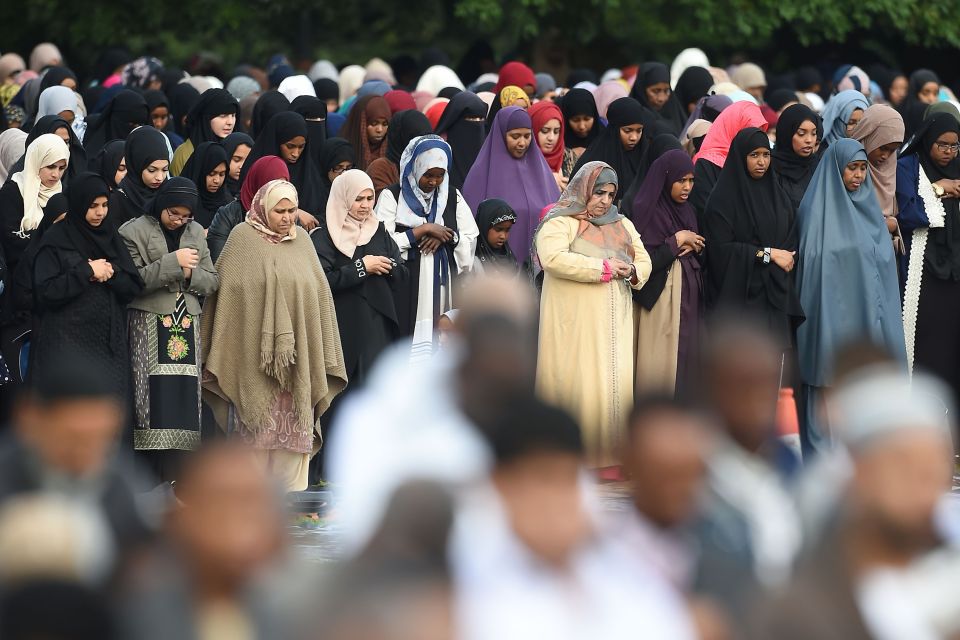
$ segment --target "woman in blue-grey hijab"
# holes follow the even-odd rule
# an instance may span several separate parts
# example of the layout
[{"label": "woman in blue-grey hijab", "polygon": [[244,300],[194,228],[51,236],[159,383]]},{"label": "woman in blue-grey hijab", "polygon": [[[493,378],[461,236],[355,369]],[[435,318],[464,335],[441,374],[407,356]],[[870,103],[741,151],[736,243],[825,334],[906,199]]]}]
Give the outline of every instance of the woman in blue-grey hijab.
[{"label": "woman in blue-grey hijab", "polygon": [[825,106],[822,115],[824,133],[823,142],[827,146],[831,145],[837,140],[849,137],[852,131],[859,122],[869,105],[865,96],[859,91],[849,89],[838,93],[831,97]]},{"label": "woman in blue-grey hijab", "polygon": [[905,369],[906,355],[895,255],[867,166],[867,155],[862,145],[853,139],[841,138],[829,147],[822,158],[800,205],[798,217],[800,236],[797,283],[806,321],[797,331],[798,354],[803,390],[799,404],[802,442],[805,455],[829,447],[827,425],[820,424],[823,388],[831,386],[833,358],[838,349],[853,341],[867,339],[886,349]]}]

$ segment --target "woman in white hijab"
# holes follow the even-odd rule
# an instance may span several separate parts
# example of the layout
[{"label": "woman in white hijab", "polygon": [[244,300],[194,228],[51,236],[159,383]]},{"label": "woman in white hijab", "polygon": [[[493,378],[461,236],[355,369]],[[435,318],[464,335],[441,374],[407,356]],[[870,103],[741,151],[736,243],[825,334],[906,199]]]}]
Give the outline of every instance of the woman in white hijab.
[{"label": "woman in white hijab", "polygon": [[307,75],[312,82],[325,78],[338,82],[340,75],[335,65],[328,60],[319,60],[312,65]]},{"label": "woman in white hijab", "polygon": [[39,104],[35,122],[48,115],[58,115],[69,124],[73,125],[75,118],[81,116],[76,93],[66,86],[58,85],[49,87],[42,92],[39,99]]},{"label": "woman in white hijab", "polygon": [[363,83],[366,72],[365,68],[358,65],[350,65],[341,70],[338,83],[340,88],[340,104],[342,105],[355,95],[357,91]]},{"label": "woman in white hijab", "polygon": [[306,75],[293,75],[282,80],[278,87],[278,91],[288,99],[292,103],[297,97],[304,96],[309,96],[316,97],[316,93],[312,82]]},{"label": "woman in white hijab", "polygon": [[5,182],[7,178],[9,169],[24,155],[26,141],[28,134],[20,129],[16,128],[4,130],[0,135],[0,183]]},{"label": "woman in white hijab", "polygon": [[426,70],[421,76],[417,85],[416,90],[429,92],[432,96],[437,96],[441,90],[447,87],[453,87],[463,90],[464,86],[457,74],[451,68],[441,65],[434,65]]},{"label": "woman in white hijab", "polygon": [[684,71],[688,68],[697,66],[709,69],[710,67],[709,60],[705,53],[699,48],[687,48],[680,52],[673,61],[670,71],[671,81],[671,87],[675,88],[680,77]]}]

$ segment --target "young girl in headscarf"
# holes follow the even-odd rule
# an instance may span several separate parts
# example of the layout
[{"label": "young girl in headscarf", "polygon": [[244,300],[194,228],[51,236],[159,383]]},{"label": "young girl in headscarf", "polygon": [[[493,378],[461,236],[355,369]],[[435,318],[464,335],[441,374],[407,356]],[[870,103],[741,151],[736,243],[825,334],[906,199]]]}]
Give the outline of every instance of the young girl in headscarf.
[{"label": "young girl in headscarf", "polygon": [[565,132],[564,138],[565,148],[563,167],[564,175],[568,177],[572,175],[574,167],[582,154],[594,141],[604,129],[604,125],[601,121],[593,94],[584,89],[572,89],[562,97],[560,104],[564,116]]},{"label": "young girl in headscarf", "polygon": [[227,136],[222,143],[226,151],[229,164],[226,179],[226,188],[231,198],[235,199],[239,196],[241,185],[240,178],[243,167],[254,146],[254,140],[248,134],[241,132],[235,132]]},{"label": "young girl in headscarf", "polygon": [[376,207],[376,214],[397,244],[410,270],[409,283],[395,290],[400,334],[413,337],[412,357],[425,357],[432,353],[436,345],[435,329],[440,314],[453,307],[453,291],[459,275],[470,270],[473,264],[478,229],[470,208],[457,190],[450,187],[448,170],[451,164],[450,146],[438,136],[432,134],[416,138],[409,143],[401,159],[400,183],[383,190]]},{"label": "young girl in headscarf", "polygon": [[105,378],[118,398],[129,399],[131,393],[126,306],[140,293],[143,283],[122,240],[108,220],[108,185],[99,175],[83,172],[75,178],[68,195],[68,212],[64,221],[54,226],[46,233],[35,258],[34,271],[34,289],[39,317],[39,338],[31,348],[31,381],[41,386],[44,376],[53,375],[64,352],[79,347],[88,355],[102,360],[110,364],[92,373]]},{"label": "young girl in headscarf", "polygon": [[229,203],[231,199],[225,187],[225,182],[229,160],[225,149],[222,144],[214,142],[206,142],[199,145],[184,167],[183,175],[194,184],[199,194],[199,202],[192,208],[194,220],[204,229],[209,228],[214,216],[219,208]]},{"label": "young girl in headscarf", "polygon": [[552,102],[544,101],[536,104],[529,109],[533,130],[538,145],[557,182],[558,187],[561,191],[566,187],[569,177],[563,174],[563,161],[565,153],[564,140],[565,129],[563,123],[564,119],[560,108]]},{"label": "young girl in headscarf", "polygon": [[540,212],[546,205],[556,202],[560,194],[556,181],[539,148],[533,140],[532,122],[528,111],[518,107],[506,107],[497,114],[486,140],[465,182],[464,197],[471,208],[476,209],[482,201],[491,198],[500,198],[508,202],[517,214],[517,223],[511,232],[509,241],[512,250],[522,264],[528,260],[533,233],[537,226]]},{"label": "young girl in headscarf", "polygon": [[234,131],[239,115],[239,102],[225,89],[214,88],[203,92],[186,117],[185,124],[187,139],[176,149],[170,169],[172,175],[180,175],[187,161],[199,145],[204,142],[220,142]]},{"label": "young girl in headscarf", "polygon": [[795,208],[799,206],[819,162],[818,145],[824,134],[820,117],[807,106],[800,104],[795,104],[785,109],[779,118],[776,131],[776,144],[772,153],[772,168],[780,186],[788,193]]},{"label": "young girl in headscarf", "polygon": [[370,163],[374,160],[385,155],[387,148],[385,142],[388,131],[391,114],[389,104],[382,96],[370,95],[360,98],[353,104],[343,131],[344,137],[351,142],[357,156],[355,164],[357,169],[366,170]]},{"label": "young girl in headscarf", "polygon": [[203,227],[193,220],[198,206],[198,189],[188,178],[176,177],[165,182],[152,200],[147,214],[122,225],[120,234],[144,283],[143,291],[129,305],[130,344],[136,413],[134,447],[147,462],[158,480],[166,482],[176,480],[184,452],[200,448],[200,394],[199,327],[202,297],[212,294],[218,288],[218,277],[208,250]]},{"label": "young girl in headscarf", "polygon": [[167,178],[169,165],[166,137],[161,132],[151,127],[144,126],[132,132],[126,140],[124,154],[127,172],[116,189],[111,192],[108,221],[116,230],[127,221],[144,215],[148,209],[148,202]]},{"label": "young girl in headscarf", "polygon": [[705,247],[705,240],[698,232],[696,213],[688,201],[693,184],[693,162],[684,151],[673,148],[654,161],[633,200],[631,218],[651,258],[652,268],[650,278],[641,290],[634,293],[634,298],[639,304],[638,319],[636,384],[638,391],[649,393],[654,391],[681,394],[689,390],[697,369],[702,313],[702,292],[701,255]]},{"label": "young girl in headscarf", "polygon": [[649,145],[650,132],[644,133],[654,120],[653,114],[632,97],[626,97],[613,101],[608,110],[608,126],[581,156],[574,170],[574,174],[588,162],[599,161],[609,164],[617,174],[621,191],[617,194],[617,202],[621,199],[624,192],[633,181],[645,151]]},{"label": "young girl in headscarf", "polygon": [[828,429],[817,419],[822,413],[823,388],[833,385],[832,359],[838,347],[855,340],[868,340],[881,347],[900,365],[905,366],[906,357],[896,261],[869,172],[867,154],[860,143],[843,137],[829,147],[823,155],[800,206],[798,215],[799,237],[797,288],[806,319],[797,331],[797,351],[803,390],[798,407],[801,418],[801,437],[805,455],[830,448]]},{"label": "young girl in headscarf", "polygon": [[477,224],[479,232],[473,271],[478,274],[501,271],[514,274],[519,271],[520,266],[508,243],[509,234],[518,217],[508,203],[498,198],[491,198],[480,203],[477,213]]}]

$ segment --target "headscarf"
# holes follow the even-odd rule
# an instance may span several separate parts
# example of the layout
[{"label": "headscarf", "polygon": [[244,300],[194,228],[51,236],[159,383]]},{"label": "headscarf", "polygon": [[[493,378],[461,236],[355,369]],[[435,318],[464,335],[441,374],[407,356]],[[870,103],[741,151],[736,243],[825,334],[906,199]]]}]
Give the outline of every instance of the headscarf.
[{"label": "headscarf", "polygon": [[[186,207],[195,217],[198,212],[198,189],[194,182],[183,176],[173,177],[166,181],[158,188],[155,196],[149,204],[146,214],[158,220],[160,228],[164,236],[168,252],[173,252],[179,249],[180,241],[183,233],[189,224],[182,224],[171,230],[166,228],[161,221],[161,215],[164,210],[175,207]],[[203,143],[201,147],[208,144],[217,144],[215,143]]]},{"label": "headscarf", "polygon": [[27,133],[19,129],[8,129],[0,133],[0,183],[5,182],[8,176],[9,169],[16,163],[18,159],[24,155],[26,145]]},{"label": "headscarf", "polygon": [[[628,97],[615,100],[608,109],[608,126],[581,156],[574,170],[575,174],[588,162],[599,161],[604,162],[611,166],[618,177],[619,183],[625,190],[634,179],[642,157],[649,144],[649,130],[655,119],[654,115],[633,98]],[[637,145],[630,151],[624,149],[620,137],[620,128],[637,124],[644,124],[644,133]],[[617,201],[624,195],[619,192]]]},{"label": "headscarf", "polygon": [[357,99],[361,98],[368,95],[372,95],[383,96],[392,89],[390,84],[382,80],[366,80],[357,91],[356,95]]},{"label": "headscarf", "polygon": [[115,180],[116,174],[120,164],[124,159],[125,145],[125,141],[121,140],[114,140],[107,143],[100,152],[88,165],[89,170],[101,176],[108,184],[111,189],[116,189],[119,185]]},{"label": "headscarf", "polygon": [[326,225],[334,245],[343,255],[352,259],[357,247],[366,245],[377,231],[379,223],[371,208],[365,217],[356,217],[350,210],[359,194],[365,190],[375,191],[371,178],[364,172],[354,168],[341,174],[333,181],[326,207]]},{"label": "headscarf", "polygon": [[88,118],[88,125],[84,142],[85,150],[92,155],[96,155],[108,141],[116,139],[126,139],[135,126],[150,124],[149,113],[146,102],[141,94],[129,89],[121,89],[98,115]]},{"label": "headscarf", "polygon": [[122,80],[124,85],[141,89],[146,89],[151,83],[160,79],[160,75],[163,70],[163,63],[155,57],[144,56],[136,59],[125,66],[121,72]]},{"label": "headscarf", "polygon": [[264,156],[271,155],[283,157],[280,150],[284,143],[301,136],[305,139],[306,145],[296,163],[288,164],[290,181],[297,189],[300,207],[311,213],[319,213],[323,210],[319,187],[320,175],[314,162],[306,122],[302,115],[286,110],[273,116],[258,137],[241,173],[241,182],[245,177],[247,166]]},{"label": "headscarf", "polygon": [[243,75],[237,75],[229,81],[226,87],[227,91],[239,101],[247,97],[260,93],[262,90],[260,84],[256,80],[251,77]]},{"label": "headscarf", "polygon": [[198,102],[194,104],[187,116],[185,126],[188,136],[195,148],[204,142],[218,142],[223,139],[214,133],[210,125],[211,120],[219,116],[233,113],[239,121],[239,103],[226,89],[214,88],[202,93]]},{"label": "headscarf", "polygon": [[717,118],[707,134],[699,152],[694,158],[694,162],[704,159],[719,167],[723,167],[733,141],[736,136],[741,130],[752,127],[758,128],[762,131],[766,131],[768,124],[756,104],[745,102],[730,104]]},{"label": "headscarf", "polygon": [[317,97],[324,101],[335,100],[339,107],[339,88],[337,84],[334,80],[327,78],[320,78],[314,82],[314,88]]},{"label": "headscarf", "polygon": [[8,79],[13,79],[13,84],[17,84],[16,80],[13,76],[22,72],[26,69],[26,64],[21,56],[15,53],[9,52],[0,56],[0,84],[5,84]]},{"label": "headscarf", "polygon": [[241,205],[245,211],[249,211],[254,197],[261,187],[274,180],[289,181],[289,171],[286,163],[281,157],[269,155],[260,158],[250,163],[250,168],[243,179],[239,198]]},{"label": "headscarf", "polygon": [[628,96],[628,91],[622,82],[615,80],[602,83],[597,89],[594,95],[597,110],[602,118],[606,118],[609,105],[616,100]]},{"label": "headscarf", "polygon": [[678,89],[679,80],[682,74],[689,68],[693,67],[710,68],[709,60],[705,53],[699,48],[687,48],[680,52],[672,62],[670,70],[670,77],[671,85],[674,89]]},{"label": "headscarf", "polygon": [[537,134],[549,120],[556,119],[560,125],[560,136],[553,150],[548,154],[544,152],[544,156],[550,169],[555,173],[561,170],[564,154],[564,138],[565,130],[563,114],[557,105],[549,101],[542,101],[532,106],[529,111],[531,118],[533,135],[539,147],[539,139]]},{"label": "headscarf", "polygon": [[[565,148],[587,148],[594,142],[604,129],[593,94],[584,89],[572,89],[563,96],[560,105],[564,116],[565,134]],[[577,115],[586,115],[594,118],[594,123],[586,138],[579,138],[568,122]]]},{"label": "headscarf", "polygon": [[[452,98],[446,107],[434,131],[445,138],[452,150],[453,164],[450,168],[451,184],[458,189],[462,189],[467,176],[483,145],[486,134],[485,118],[487,111],[486,105],[478,95],[468,91],[463,91]],[[481,119],[467,122],[468,117]]]},{"label": "headscarf", "polygon": [[593,69],[581,68],[570,70],[566,80],[565,86],[569,88],[574,88],[578,85],[586,82],[595,85],[600,81]]},{"label": "headscarf", "polygon": [[216,192],[210,192],[206,186],[206,177],[220,164],[224,164],[225,170],[229,172],[229,158],[223,145],[217,142],[204,142],[197,147],[185,165],[181,175],[193,182],[199,194],[199,205],[193,210],[196,221],[205,228],[209,227],[217,210],[231,201],[226,188],[226,178]]},{"label": "headscarf", "polygon": [[[526,109],[530,107],[530,99],[526,92],[518,87],[510,85],[505,87],[499,92],[499,96],[501,107],[508,106],[520,106]],[[517,104],[521,102],[525,104]]]},{"label": "headscarf", "polygon": [[688,203],[681,204],[674,201],[671,195],[673,184],[694,171],[693,162],[686,153],[678,149],[672,149],[667,151],[653,162],[644,180],[631,201],[631,212],[630,217],[648,250],[660,245],[680,230],[698,231],[695,209]]},{"label": "headscarf", "polygon": [[847,137],[847,123],[855,109],[866,110],[870,104],[861,92],[854,90],[846,90],[835,95],[827,102],[823,111],[824,141],[828,146],[839,139]]},{"label": "headscarf", "polygon": [[494,89],[494,93],[498,94],[507,86],[515,86],[522,89],[527,85],[536,88],[536,80],[535,75],[532,69],[524,63],[517,61],[512,61],[505,64],[500,68],[497,83]]},{"label": "headscarf", "polygon": [[184,124],[184,119],[191,109],[200,100],[200,95],[198,91],[190,85],[186,83],[181,83],[173,86],[166,94],[170,101],[171,119],[175,133],[182,138],[187,138],[187,130]]},{"label": "headscarf", "polygon": [[325,102],[313,96],[303,96],[296,97],[291,105],[291,111],[301,114],[306,121],[308,135],[309,147],[315,161],[319,155],[319,151],[327,137],[327,106]]},{"label": "headscarf", "polygon": [[[729,149],[730,160],[724,163],[701,220],[703,224],[702,233],[707,239],[708,277],[712,304],[718,306],[729,304],[742,310],[749,294],[746,283],[762,288],[762,296],[771,307],[789,315],[801,315],[790,274],[773,265],[758,269],[754,251],[743,249],[744,238],[733,238],[734,229],[749,227],[758,246],[791,250],[795,248],[795,211],[786,192],[781,189],[770,170],[758,181],[747,172],[746,158],[755,148],[770,148],[768,136],[759,128],[747,127],[737,133]],[[721,123],[719,118],[714,128]]]},{"label": "headscarf", "polygon": [[[938,278],[944,280],[960,280],[960,209],[960,201],[955,198],[945,198],[940,200],[945,212],[943,227],[929,229],[924,269],[928,269]],[[930,150],[938,138],[949,131],[960,135],[960,124],[952,114],[941,112],[933,115],[922,124],[915,134],[913,140],[901,153],[901,158],[917,153],[920,166],[931,183],[943,179],[960,180],[960,157],[954,157],[944,168],[938,165],[930,158]]]},{"label": "headscarf", "polygon": [[500,249],[496,249],[490,245],[487,236],[490,229],[497,225],[508,221],[517,222],[517,215],[507,202],[498,198],[490,198],[480,203],[477,210],[477,224],[479,231],[478,241],[476,249],[476,256],[486,269],[495,268],[501,268],[516,271],[520,268],[516,257],[510,247],[509,242]]},{"label": "headscarf", "polygon": [[[68,146],[70,151],[69,163],[65,173],[61,178],[61,182],[66,190],[71,178],[85,170],[87,162],[87,155],[76,133],[68,123],[57,115],[49,115],[39,119],[34,125],[25,141],[25,149],[29,148],[32,143],[40,136],[46,134],[54,134],[61,129],[67,130],[69,138]],[[9,170],[10,175],[23,169],[25,157],[21,157]]]},{"label": "headscarf", "polygon": [[352,146],[345,138],[334,137],[329,139],[324,143],[319,156],[320,187],[319,189],[320,201],[325,208],[333,182],[329,178],[329,172],[341,162],[348,161],[353,165],[357,160]]},{"label": "headscarf", "polygon": [[535,73],[536,85],[536,97],[542,100],[548,93],[556,91],[557,87],[556,81],[552,75],[548,73]]},{"label": "headscarf", "polygon": [[142,172],[151,164],[159,160],[169,161],[166,139],[161,132],[149,126],[143,126],[133,131],[126,139],[124,154],[127,169],[127,173],[118,186],[123,193],[140,211],[145,213],[147,208],[147,201],[155,195],[156,191],[143,183]]},{"label": "headscarf", "polygon": [[767,94],[766,99],[767,105],[774,111],[779,112],[791,103],[796,103],[800,102],[797,92],[786,88],[773,89],[774,90]]},{"label": "headscarf", "polygon": [[[250,147],[251,151],[255,143],[252,137],[245,133],[235,131],[229,135],[223,140],[222,144],[226,152],[228,160],[228,170],[225,183],[226,189],[231,196],[235,198],[239,194],[242,182],[240,178],[235,179],[230,177],[229,163],[238,147],[244,145]],[[289,175],[285,177],[289,180]],[[241,165],[241,174],[243,168]]]},{"label": "headscarf", "polygon": [[61,85],[57,85],[45,89],[40,95],[36,117],[37,120],[44,116],[51,115],[57,115],[64,111],[72,111],[78,119],[83,117],[80,111],[77,100],[77,94],[72,90],[67,87]]},{"label": "headscarf", "polygon": [[731,81],[745,91],[757,87],[767,87],[767,82],[763,71],[757,64],[750,62],[746,62],[736,67],[731,75]]},{"label": "headscarf", "polygon": [[672,131],[675,135],[681,131],[687,119],[686,107],[680,105],[672,91],[667,100],[658,110],[647,100],[646,89],[652,85],[664,83],[670,86],[670,73],[665,64],[658,62],[647,62],[641,66],[630,93],[630,96],[659,118],[668,122]]},{"label": "headscarf", "polygon": [[338,79],[339,75],[335,65],[328,60],[319,60],[312,65],[307,75],[315,83],[319,80],[324,79],[328,79],[336,83]]},{"label": "headscarf", "polygon": [[416,104],[413,98],[409,92],[401,90],[392,90],[387,92],[384,96],[390,106],[391,112],[394,116],[399,112],[407,110],[416,110]]},{"label": "headscarf", "polygon": [[710,88],[714,83],[712,75],[706,68],[699,66],[691,66],[684,70],[676,82],[673,94],[680,105],[684,116],[688,115],[687,107],[690,103],[696,104],[702,98],[708,94]]},{"label": "headscarf", "polygon": [[527,151],[521,159],[513,158],[506,149],[506,135],[508,131],[520,128],[532,128],[532,122],[528,112],[518,107],[507,107],[499,112],[495,118],[491,129],[465,181],[462,195],[474,211],[484,199],[497,197],[509,202],[517,214],[518,220],[510,235],[509,242],[519,261],[524,262],[528,257],[533,233],[537,225],[539,213],[544,206],[557,201],[560,193],[555,180],[538,146],[532,141]]},{"label": "headscarf", "polygon": [[170,111],[170,101],[162,90],[148,90],[143,92],[144,99],[147,105],[148,113],[151,114],[151,120],[153,111],[159,107],[164,106]]},{"label": "headscarf", "polygon": [[[903,144],[905,137],[904,123],[901,115],[891,106],[877,104],[867,108],[862,118],[851,134],[851,138],[860,142],[868,156],[875,150],[885,145],[893,143]],[[896,151],[878,168],[868,161],[868,167],[880,207],[885,216],[895,216],[898,212],[896,198],[896,176],[897,170]]]},{"label": "headscarf", "polygon": [[297,225],[292,225],[286,235],[282,236],[269,227],[268,214],[283,199],[289,199],[294,205],[298,205],[298,195],[295,186],[289,182],[282,180],[274,180],[264,185],[255,195],[246,217],[245,222],[254,228],[262,238],[271,244],[278,244],[284,241],[293,240],[296,236]]},{"label": "headscarf", "polygon": [[870,78],[863,70],[856,66],[851,66],[844,74],[836,85],[837,92],[841,92],[847,90],[854,90],[858,91],[865,96],[870,93]]},{"label": "headscarf", "polygon": [[[811,109],[801,104],[796,104],[789,107],[781,114],[776,131],[776,144],[772,152],[772,163],[771,168],[780,179],[797,185],[797,193],[804,193],[817,167],[819,160],[819,155],[816,151],[807,157],[800,157],[793,149],[793,137],[802,123],[810,121],[817,129],[818,139],[822,138],[823,132],[822,123],[819,116]],[[799,199],[794,199],[794,206],[799,206]],[[792,190],[787,189],[788,193]]]},{"label": "headscarf", "polygon": [[29,58],[29,69],[38,73],[48,66],[58,65],[62,63],[62,56],[56,45],[48,42],[37,44],[33,49]]},{"label": "headscarf", "polygon": [[900,106],[899,110],[904,120],[907,139],[911,138],[924,122],[924,114],[928,105],[919,99],[919,93],[927,83],[941,84],[939,76],[934,72],[928,69],[919,69],[910,74],[907,94]]},{"label": "headscarf", "polygon": [[693,112],[688,119],[681,132],[679,137],[682,139],[686,134],[689,127],[697,120],[705,120],[712,123],[718,118],[720,113],[734,103],[728,96],[720,95],[707,95],[699,100]]},{"label": "headscarf", "polygon": [[21,237],[27,237],[30,231],[36,229],[43,216],[43,207],[52,195],[61,192],[62,186],[60,180],[54,187],[46,187],[40,180],[39,173],[41,169],[63,160],[69,162],[69,149],[64,141],[57,134],[42,134],[28,146],[26,151],[24,169],[14,174],[10,179],[17,184],[24,203],[23,214],[17,235]]},{"label": "headscarf", "polygon": [[[424,221],[431,222],[442,219],[449,195],[449,167],[451,163],[451,153],[449,145],[438,136],[431,134],[412,139],[404,151],[400,165],[400,184],[401,190],[397,210],[397,222],[408,227],[413,227]],[[439,168],[445,171],[444,179],[439,186],[430,193],[424,193],[419,186],[419,181],[426,172],[434,168]]]},{"label": "headscarf", "polygon": [[440,65],[434,65],[425,70],[418,81],[416,88],[417,91],[425,91],[435,96],[443,89],[447,87],[455,87],[462,90],[465,88],[459,77],[453,70],[446,66]]},{"label": "headscarf", "polygon": [[941,112],[949,113],[955,117],[960,122],[960,109],[954,102],[946,101],[932,103],[924,110],[924,121],[933,115],[933,114]]},{"label": "headscarf", "polygon": [[867,161],[867,153],[857,140],[840,138],[825,151],[799,208],[798,220],[800,239],[797,264],[797,285],[806,320],[797,330],[798,360],[803,381],[811,386],[824,387],[833,383],[833,360],[838,349],[853,340],[867,339],[884,347],[898,362],[905,363],[905,346],[896,260],[884,219],[877,214],[879,206],[869,173],[858,190],[851,193],[843,185],[843,172],[848,164],[858,160]]},{"label": "headscarf", "polygon": [[435,128],[439,123],[450,99],[442,98],[436,98],[429,103],[423,111],[431,125],[431,128]]},{"label": "headscarf", "polygon": [[345,137],[351,142],[357,154],[357,169],[365,170],[374,159],[384,156],[386,151],[385,139],[377,148],[371,147],[366,130],[367,125],[372,121],[379,119],[389,120],[391,116],[389,103],[382,96],[367,96],[358,99],[351,110],[346,123]]},{"label": "headscarf", "polygon": [[693,158],[700,149],[706,135],[709,131],[713,123],[707,120],[699,119],[689,125],[680,140],[681,144],[690,157]]},{"label": "headscarf", "polygon": [[259,97],[254,107],[251,122],[251,136],[256,139],[269,120],[278,113],[290,110],[292,105],[287,98],[275,90],[271,90],[264,93]]},{"label": "headscarf", "polygon": [[366,72],[364,68],[357,65],[349,65],[341,70],[338,82],[340,90],[340,104],[343,105],[351,98],[355,95],[357,91],[363,83]]},{"label": "headscarf", "polygon": [[621,199],[620,210],[626,216],[632,218],[633,210],[633,203],[652,165],[661,157],[672,150],[683,150],[679,140],[672,134],[665,133],[654,136],[641,161],[633,181],[627,188]]},{"label": "headscarf", "polygon": [[385,158],[399,167],[403,153],[412,139],[432,133],[432,128],[425,115],[415,110],[404,110],[392,116],[387,135],[387,147]]},{"label": "headscarf", "polygon": [[383,81],[389,84],[396,84],[396,80],[391,66],[382,59],[378,57],[374,57],[369,60],[364,67],[365,71],[364,80],[378,80]]},{"label": "headscarf", "polygon": [[298,97],[305,96],[316,97],[315,91],[312,83],[306,75],[292,75],[282,80],[278,87],[278,91],[288,99],[291,103]]}]

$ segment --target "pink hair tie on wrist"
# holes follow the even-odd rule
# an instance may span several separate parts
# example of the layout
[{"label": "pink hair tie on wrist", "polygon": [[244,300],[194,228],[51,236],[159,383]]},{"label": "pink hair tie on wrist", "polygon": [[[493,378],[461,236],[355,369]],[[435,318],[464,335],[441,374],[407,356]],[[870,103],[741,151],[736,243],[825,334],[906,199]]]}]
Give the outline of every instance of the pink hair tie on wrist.
[{"label": "pink hair tie on wrist", "polygon": [[602,282],[606,283],[611,281],[613,277],[613,273],[608,261],[605,259],[603,262],[603,269],[601,279]]}]

